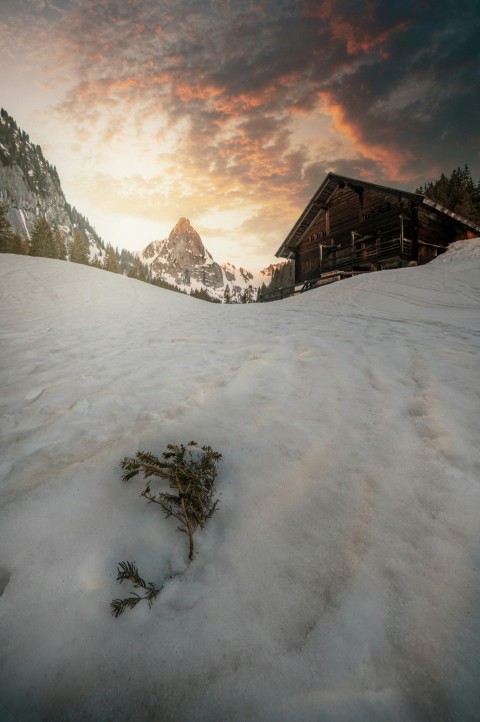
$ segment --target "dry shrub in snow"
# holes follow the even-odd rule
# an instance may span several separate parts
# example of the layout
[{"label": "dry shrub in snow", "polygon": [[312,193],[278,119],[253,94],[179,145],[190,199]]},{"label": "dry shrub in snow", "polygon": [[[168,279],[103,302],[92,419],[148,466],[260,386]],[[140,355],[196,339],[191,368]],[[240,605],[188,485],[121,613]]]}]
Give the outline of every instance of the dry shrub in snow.
[{"label": "dry shrub in snow", "polygon": [[[167,518],[173,516],[179,523],[177,530],[187,534],[189,539],[189,562],[193,559],[194,546],[193,535],[198,528],[203,528],[207,520],[213,515],[218,503],[214,500],[217,471],[217,463],[222,459],[221,454],[215,451],[209,446],[204,446],[200,449],[194,440],[185,445],[169,444],[161,459],[149,452],[138,451],[134,459],[127,457],[122,460],[121,466],[124,471],[122,479],[128,481],[142,472],[147,484],[140,494],[151,503],[159,504]],[[146,600],[150,606],[162,589],[150,582],[146,583],[140,576],[135,563],[122,561],[118,566],[117,580],[121,583],[126,580],[131,581],[135,589],[141,589],[145,592],[144,597],[134,591],[130,597],[123,599],[116,599],[111,602],[111,612],[116,618],[128,608],[133,608],[139,601]],[[164,491],[151,491],[151,477],[156,477],[168,482],[169,486],[175,493]]]}]

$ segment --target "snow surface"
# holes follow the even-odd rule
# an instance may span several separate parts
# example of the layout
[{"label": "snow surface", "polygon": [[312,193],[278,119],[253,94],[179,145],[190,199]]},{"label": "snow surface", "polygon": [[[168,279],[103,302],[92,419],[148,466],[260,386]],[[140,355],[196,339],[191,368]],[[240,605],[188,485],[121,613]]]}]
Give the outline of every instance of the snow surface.
[{"label": "snow surface", "polygon": [[[2,315],[1,343],[0,710],[1,722],[45,720],[362,721],[480,720],[480,449],[479,358],[480,332],[480,240],[457,244],[428,266],[364,275],[273,304],[237,306],[213,305],[92,268],[45,259],[2,255],[0,261]],[[187,442],[193,438],[223,453],[218,482],[221,506],[196,539],[196,559],[186,568],[186,536],[175,532],[176,523],[139,497],[141,481],[121,482],[120,459],[141,449],[160,454],[169,442]],[[142,604],[115,620],[109,613],[109,600],[129,593],[115,581],[117,562],[135,559],[145,579],[162,583],[174,573],[151,610]]]}]

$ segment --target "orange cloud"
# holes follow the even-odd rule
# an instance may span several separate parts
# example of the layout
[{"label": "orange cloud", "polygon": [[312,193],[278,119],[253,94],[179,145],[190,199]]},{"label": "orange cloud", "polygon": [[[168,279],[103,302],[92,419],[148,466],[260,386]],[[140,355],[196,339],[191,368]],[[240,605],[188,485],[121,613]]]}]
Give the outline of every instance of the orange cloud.
[{"label": "orange cloud", "polygon": [[379,47],[381,55],[386,59],[390,55],[383,47],[388,39],[393,35],[409,28],[412,22],[400,21],[391,27],[383,29],[376,27],[378,24],[375,15],[378,5],[374,2],[366,2],[365,13],[361,16],[355,16],[352,20],[340,14],[337,0],[324,0],[320,5],[316,3],[312,4],[311,0],[305,0],[302,11],[305,17],[316,18],[323,20],[329,25],[332,38],[344,42],[348,55],[353,55],[361,51],[366,54]]},{"label": "orange cloud", "polygon": [[172,74],[168,72],[164,72],[160,73],[156,72],[153,74],[149,75],[149,82],[155,85],[166,85],[172,82],[173,78]]},{"label": "orange cloud", "polygon": [[374,143],[369,143],[364,139],[360,125],[347,119],[345,111],[331,93],[323,92],[319,94],[323,104],[323,110],[331,117],[333,128],[347,138],[357,152],[363,156],[379,164],[384,170],[389,179],[404,182],[409,182],[416,179],[416,174],[406,172],[401,169],[414,160],[412,153],[405,147],[400,151],[386,146]]},{"label": "orange cloud", "polygon": [[193,100],[201,100],[212,101],[224,92],[224,89],[209,85],[191,84],[179,83],[175,85],[175,93],[185,104]]},{"label": "orange cloud", "polygon": [[366,29],[363,29],[364,34],[363,38],[359,36],[359,28],[347,22],[340,21],[332,24],[332,30],[334,38],[343,40],[345,41],[348,54],[354,55],[361,50],[366,54],[370,53],[374,49],[380,46],[380,51],[383,58],[387,59],[389,55],[387,51],[382,47],[386,42],[390,36],[407,28],[410,23],[404,22],[400,22],[391,28],[378,33],[377,35],[369,33]]}]

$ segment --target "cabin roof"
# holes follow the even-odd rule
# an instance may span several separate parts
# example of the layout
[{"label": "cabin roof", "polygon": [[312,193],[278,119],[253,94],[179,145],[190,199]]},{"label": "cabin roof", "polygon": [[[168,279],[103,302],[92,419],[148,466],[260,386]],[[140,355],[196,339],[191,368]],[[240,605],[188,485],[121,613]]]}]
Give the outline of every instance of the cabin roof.
[{"label": "cabin roof", "polygon": [[289,251],[297,246],[313,221],[321,210],[326,210],[331,197],[337,188],[348,186],[352,188],[370,188],[411,200],[415,201],[417,204],[431,207],[440,212],[449,216],[480,234],[480,226],[447,209],[421,194],[393,188],[332,173],[328,173],[325,179],[315,193],[276,253],[277,257],[288,257]]}]

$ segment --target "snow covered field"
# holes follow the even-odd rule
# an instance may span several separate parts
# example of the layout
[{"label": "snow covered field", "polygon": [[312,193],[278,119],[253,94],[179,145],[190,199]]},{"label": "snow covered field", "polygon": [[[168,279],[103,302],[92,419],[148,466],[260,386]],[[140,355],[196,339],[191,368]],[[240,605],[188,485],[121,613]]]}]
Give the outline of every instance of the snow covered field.
[{"label": "snow covered field", "polygon": [[[479,240],[457,245],[428,266],[366,275],[280,302],[262,305],[224,306],[209,304],[91,268],[46,259],[0,256],[1,331],[0,586],[0,721],[86,720],[364,722],[480,720],[480,244]],[[217,483],[222,503],[203,531],[196,535],[196,559],[186,568],[187,540],[157,507],[140,498],[141,480],[122,483],[119,460],[142,449],[160,454],[169,442],[186,443],[192,438],[223,453]],[[145,603],[114,620],[108,603],[130,591],[115,581],[117,562],[135,559],[145,579],[159,582],[185,569],[168,583],[150,611]]]}]

